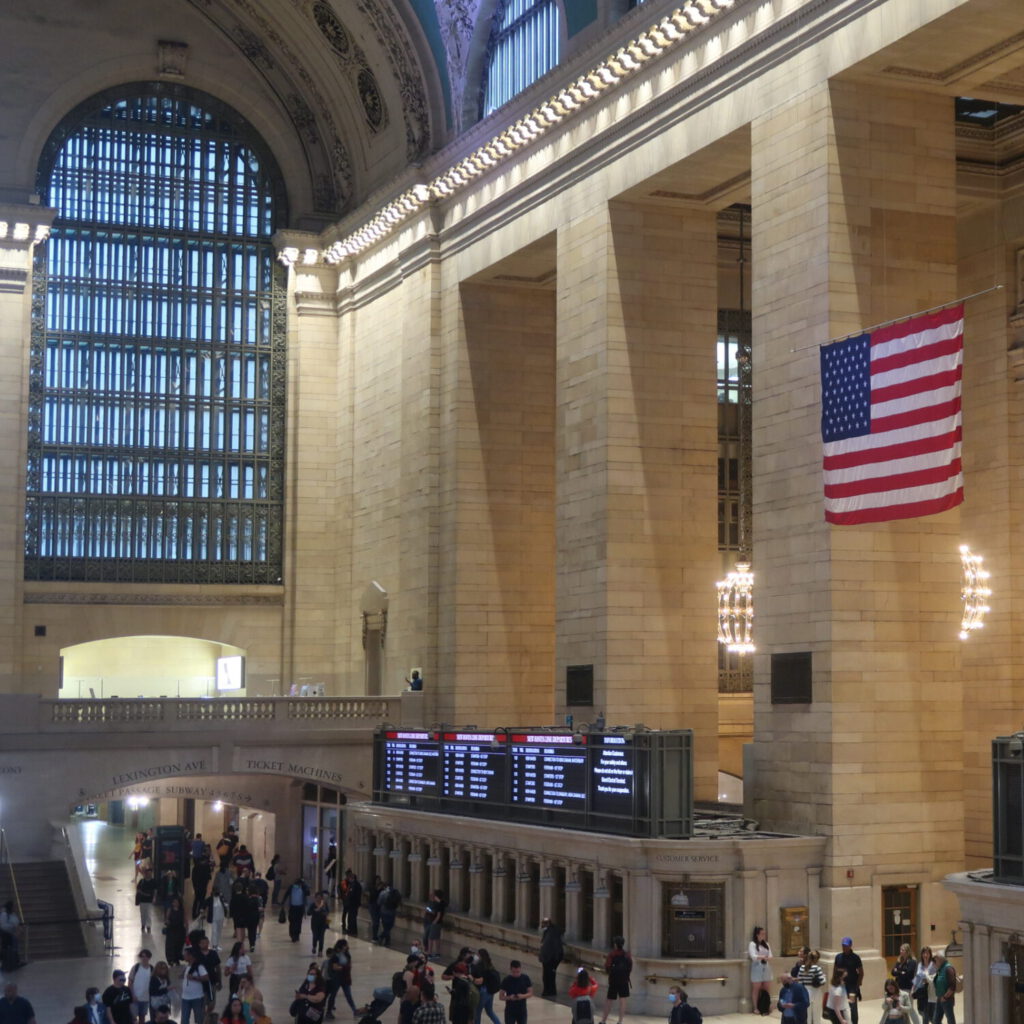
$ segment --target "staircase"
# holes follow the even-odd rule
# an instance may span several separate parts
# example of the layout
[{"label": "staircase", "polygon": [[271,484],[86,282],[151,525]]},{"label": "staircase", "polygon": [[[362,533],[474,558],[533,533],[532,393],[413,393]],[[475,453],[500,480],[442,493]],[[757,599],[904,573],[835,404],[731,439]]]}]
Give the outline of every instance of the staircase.
[{"label": "staircase", "polygon": [[[87,948],[65,864],[61,861],[11,863],[17,885],[25,926],[21,953],[30,960],[52,959],[87,956]],[[5,865],[0,872],[0,906],[14,897],[10,874]]]}]

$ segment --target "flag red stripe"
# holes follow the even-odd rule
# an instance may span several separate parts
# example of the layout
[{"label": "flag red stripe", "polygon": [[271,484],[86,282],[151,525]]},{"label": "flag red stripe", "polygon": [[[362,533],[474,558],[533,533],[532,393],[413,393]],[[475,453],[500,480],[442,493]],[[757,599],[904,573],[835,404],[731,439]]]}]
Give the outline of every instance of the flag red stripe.
[{"label": "flag red stripe", "polygon": [[871,434],[879,434],[894,430],[920,425],[942,419],[960,412],[962,399],[959,395],[956,398],[933,406],[928,406],[893,415],[871,420]]},{"label": "flag red stripe", "polygon": [[870,370],[873,375],[916,364],[957,353],[962,348],[962,335],[959,334],[953,338],[945,339],[885,356],[871,359]]},{"label": "flag red stripe", "polygon": [[823,457],[823,469],[831,471],[871,463],[890,461],[896,459],[931,453],[950,448],[962,439],[962,427],[958,426],[954,431],[890,445],[850,452]]},{"label": "flag red stripe", "polygon": [[930,330],[956,322],[963,318],[963,303],[933,313],[923,315],[880,328],[871,335],[871,346],[883,344],[900,338]]},{"label": "flag red stripe", "polygon": [[884,387],[872,388],[872,403],[878,403],[885,402],[922,393],[955,384],[962,380],[962,366],[958,366],[952,369],[921,378],[913,379]]},{"label": "flag red stripe", "polygon": [[957,475],[961,472],[961,459],[957,458],[947,464],[926,469],[880,477],[874,477],[837,484],[827,484],[824,489],[826,499],[835,499],[873,493],[884,494],[884,492],[941,482]]},{"label": "flag red stripe", "polygon": [[905,519],[934,514],[953,508],[963,502],[963,487],[949,494],[934,499],[902,505],[875,507],[871,507],[856,511],[833,513],[826,510],[825,515],[826,521],[839,525],[849,525]]}]

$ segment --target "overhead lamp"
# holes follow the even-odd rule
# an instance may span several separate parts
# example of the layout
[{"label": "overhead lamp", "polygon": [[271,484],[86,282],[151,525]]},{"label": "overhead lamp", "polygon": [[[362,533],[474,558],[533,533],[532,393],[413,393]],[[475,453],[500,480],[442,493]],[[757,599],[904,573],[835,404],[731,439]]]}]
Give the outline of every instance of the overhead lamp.
[{"label": "overhead lamp", "polygon": [[966,640],[973,631],[982,628],[985,616],[990,610],[986,600],[992,595],[987,583],[990,574],[982,568],[983,558],[971,552],[967,545],[959,545],[962,570],[961,603],[963,607],[961,625],[959,636],[960,640]]}]

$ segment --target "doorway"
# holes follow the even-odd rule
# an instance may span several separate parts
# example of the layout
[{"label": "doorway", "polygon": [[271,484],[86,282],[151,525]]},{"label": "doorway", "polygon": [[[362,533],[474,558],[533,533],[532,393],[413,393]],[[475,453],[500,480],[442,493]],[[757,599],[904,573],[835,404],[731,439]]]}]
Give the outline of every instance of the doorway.
[{"label": "doorway", "polygon": [[908,943],[913,953],[918,947],[918,889],[916,885],[882,886],[882,953],[890,970],[898,957],[900,948],[903,943]]}]

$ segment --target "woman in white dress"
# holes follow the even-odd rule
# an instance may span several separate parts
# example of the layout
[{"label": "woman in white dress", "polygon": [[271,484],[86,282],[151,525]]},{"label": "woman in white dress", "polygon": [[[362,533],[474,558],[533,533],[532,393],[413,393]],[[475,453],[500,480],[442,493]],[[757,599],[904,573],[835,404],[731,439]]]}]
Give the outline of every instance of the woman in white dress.
[{"label": "woman in white dress", "polygon": [[759,993],[763,991],[768,994],[768,1005],[771,1006],[770,983],[773,977],[773,971],[771,963],[773,956],[766,937],[766,930],[760,926],[755,926],[752,933],[752,937],[748,947],[748,953],[751,963],[750,969],[751,991],[751,1010],[756,1014],[762,1013],[758,1008]]}]

